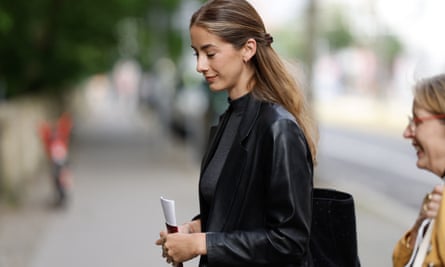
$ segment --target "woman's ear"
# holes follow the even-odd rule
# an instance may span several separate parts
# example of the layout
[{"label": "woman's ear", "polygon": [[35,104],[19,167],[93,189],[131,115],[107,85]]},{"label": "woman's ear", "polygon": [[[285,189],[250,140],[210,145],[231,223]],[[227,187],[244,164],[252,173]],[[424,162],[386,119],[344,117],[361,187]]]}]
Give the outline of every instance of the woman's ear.
[{"label": "woman's ear", "polygon": [[244,62],[248,62],[256,53],[257,45],[256,40],[252,38],[249,38],[246,42],[242,49],[243,51],[243,60]]}]

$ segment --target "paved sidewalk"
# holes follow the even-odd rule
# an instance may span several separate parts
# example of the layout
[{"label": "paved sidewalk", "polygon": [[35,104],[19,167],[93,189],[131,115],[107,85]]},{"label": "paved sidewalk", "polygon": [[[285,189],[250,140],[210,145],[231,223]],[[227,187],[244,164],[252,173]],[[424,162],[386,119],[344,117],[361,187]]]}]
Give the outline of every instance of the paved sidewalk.
[{"label": "paved sidewalk", "polygon": [[48,196],[50,192],[48,189],[50,183],[43,174],[27,188],[27,197],[19,207],[12,207],[0,206],[0,267],[24,267],[29,266],[30,259],[36,247],[45,233],[49,223],[58,215],[49,208]]}]

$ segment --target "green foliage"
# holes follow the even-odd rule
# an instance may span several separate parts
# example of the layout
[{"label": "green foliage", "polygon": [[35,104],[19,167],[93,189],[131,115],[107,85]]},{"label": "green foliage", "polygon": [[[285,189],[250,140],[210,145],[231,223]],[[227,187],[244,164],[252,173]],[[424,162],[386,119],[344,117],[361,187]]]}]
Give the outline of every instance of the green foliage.
[{"label": "green foliage", "polygon": [[355,42],[354,37],[349,28],[341,9],[337,8],[334,8],[333,13],[329,15],[332,16],[330,19],[326,20],[327,25],[322,29],[321,34],[324,39],[326,39],[329,45],[330,49],[334,50],[340,50],[343,48],[350,46]]},{"label": "green foliage", "polygon": [[[120,56],[118,46],[120,41],[116,28],[117,24],[125,18],[145,18],[151,9],[159,10],[169,18],[179,5],[180,0],[78,0],[74,1],[66,0],[17,0],[0,2],[0,84],[4,84],[6,91],[6,97],[13,97],[18,95],[48,91],[62,91],[80,78],[93,73],[107,71]],[[149,46],[154,45],[148,38],[139,38],[140,46]],[[175,53],[176,49],[175,45],[167,52]],[[178,37],[172,36],[175,43]]]},{"label": "green foliage", "polygon": [[284,29],[283,31],[278,32],[274,33],[274,40],[276,39],[277,41],[273,43],[274,48],[276,49],[283,58],[293,58],[301,60],[306,60],[306,56],[307,52],[306,50],[305,43],[306,39],[302,37],[304,37],[304,32],[300,30],[300,31]]}]

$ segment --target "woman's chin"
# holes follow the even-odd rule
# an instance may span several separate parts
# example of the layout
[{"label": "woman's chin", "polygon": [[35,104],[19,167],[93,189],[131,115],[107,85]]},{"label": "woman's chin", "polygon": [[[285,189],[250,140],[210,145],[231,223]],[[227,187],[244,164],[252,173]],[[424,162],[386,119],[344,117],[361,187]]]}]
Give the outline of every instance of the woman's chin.
[{"label": "woman's chin", "polygon": [[416,166],[421,169],[424,169],[425,167],[425,163],[423,159],[422,158],[421,156],[420,158],[418,154],[417,157]]},{"label": "woman's chin", "polygon": [[430,170],[424,160],[420,159],[418,159],[416,165],[419,169]]},{"label": "woman's chin", "polygon": [[213,84],[209,84],[209,87],[211,91],[215,92],[219,92],[225,90],[222,88],[218,87],[218,86]]}]

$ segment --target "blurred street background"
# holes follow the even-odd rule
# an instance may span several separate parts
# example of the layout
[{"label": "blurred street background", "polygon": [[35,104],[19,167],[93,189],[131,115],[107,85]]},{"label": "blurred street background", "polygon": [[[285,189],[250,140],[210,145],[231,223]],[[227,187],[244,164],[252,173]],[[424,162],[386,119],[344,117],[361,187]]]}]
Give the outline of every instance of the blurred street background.
[{"label": "blurred street background", "polygon": [[[56,0],[20,1],[0,1],[0,267],[143,266],[168,266],[161,258],[160,248],[153,244],[164,225],[159,196],[175,199],[179,223],[191,219],[198,211],[197,185],[201,155],[206,142],[208,128],[226,107],[226,95],[210,92],[195,69],[195,59],[189,43],[188,20],[202,2],[195,0],[78,1],[74,4]],[[445,21],[443,1],[399,0],[275,0],[273,4],[266,0],[248,0],[257,8],[274,40],[273,46],[290,65],[303,82],[320,130],[319,156],[315,179],[315,185],[350,192],[355,198],[359,253],[363,267],[391,266],[391,253],[396,242],[414,221],[423,197],[440,179],[415,167],[415,150],[401,136],[412,107],[411,87],[417,79],[443,72],[445,68],[445,38],[436,37]],[[66,205],[54,207],[51,168],[39,130],[43,124],[53,125],[62,114],[70,114],[72,121],[68,158],[69,195]],[[195,259],[184,266],[197,266]]]}]

